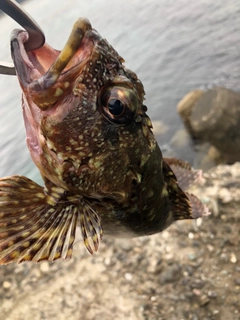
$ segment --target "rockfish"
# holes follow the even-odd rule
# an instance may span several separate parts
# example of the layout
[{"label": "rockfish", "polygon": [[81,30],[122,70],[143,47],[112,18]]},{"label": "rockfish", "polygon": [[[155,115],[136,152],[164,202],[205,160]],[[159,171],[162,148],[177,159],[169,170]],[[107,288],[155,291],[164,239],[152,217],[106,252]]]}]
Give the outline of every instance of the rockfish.
[{"label": "rockfish", "polygon": [[44,182],[44,187],[23,176],[16,175],[0,179],[0,264],[13,262],[65,259],[71,258],[77,225],[80,226],[83,242],[90,253],[97,251],[103,234],[119,237],[131,237],[149,235],[160,232],[176,220],[197,218],[207,214],[208,210],[196,197],[183,191],[199,177],[199,172],[191,169],[189,165],[180,160],[164,159],[153,134],[151,121],[147,115],[147,108],[144,104],[144,88],[137,75],[122,65],[124,61],[108,42],[102,38],[86,19],[79,19],[74,25],[71,35],[62,51],[58,51],[45,44],[37,50],[26,52],[24,44],[28,39],[28,32],[21,30],[14,30],[11,37],[11,52],[16,71],[22,91],[22,104],[28,147],[32,158],[39,170]]}]

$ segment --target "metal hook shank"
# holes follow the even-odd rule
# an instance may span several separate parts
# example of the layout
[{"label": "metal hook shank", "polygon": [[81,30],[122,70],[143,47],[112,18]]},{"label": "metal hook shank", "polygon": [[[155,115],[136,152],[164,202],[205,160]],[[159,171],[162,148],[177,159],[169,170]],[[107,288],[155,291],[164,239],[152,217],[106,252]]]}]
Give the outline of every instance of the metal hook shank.
[{"label": "metal hook shank", "polygon": [[[26,51],[30,51],[35,50],[43,46],[45,42],[45,36],[39,25],[35,21],[16,1],[12,0],[0,0],[0,9],[3,11],[23,27],[27,31],[29,35],[29,39],[25,44]],[[3,74],[13,75],[16,74],[14,66],[10,64],[4,62],[0,62],[0,73]]]},{"label": "metal hook shank", "polygon": [[29,36],[29,40],[25,43],[25,47],[26,51],[30,51],[35,50],[41,47],[42,47],[45,42],[45,38],[44,34],[39,25],[35,22],[33,18],[29,16],[24,9],[20,7],[20,6],[16,1],[12,0],[0,0],[0,8],[3,11],[18,23],[28,32]]}]

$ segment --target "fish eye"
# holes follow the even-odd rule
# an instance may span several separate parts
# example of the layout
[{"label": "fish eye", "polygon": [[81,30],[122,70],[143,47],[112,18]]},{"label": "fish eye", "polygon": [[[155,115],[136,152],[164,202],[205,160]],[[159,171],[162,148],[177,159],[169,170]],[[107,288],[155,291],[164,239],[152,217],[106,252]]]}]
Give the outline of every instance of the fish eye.
[{"label": "fish eye", "polygon": [[132,90],[125,87],[117,86],[112,86],[101,89],[99,97],[98,104],[101,113],[111,122],[119,124],[126,124],[131,122],[134,118],[136,113],[136,109],[138,104],[138,100],[135,93]]},{"label": "fish eye", "polygon": [[124,111],[126,106],[125,105],[121,100],[113,98],[110,98],[108,101],[108,102],[107,106],[110,113],[114,116],[120,116]]}]

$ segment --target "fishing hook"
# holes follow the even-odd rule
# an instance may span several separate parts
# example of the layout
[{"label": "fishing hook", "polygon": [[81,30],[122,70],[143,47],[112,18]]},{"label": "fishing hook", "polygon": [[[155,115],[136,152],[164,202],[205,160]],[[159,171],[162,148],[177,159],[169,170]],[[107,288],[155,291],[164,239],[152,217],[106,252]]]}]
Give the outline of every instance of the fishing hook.
[{"label": "fishing hook", "polygon": [[[41,28],[29,14],[14,0],[0,0],[0,9],[4,12],[24,28],[28,32],[29,36],[28,41],[24,44],[26,51],[30,51],[35,50],[43,46],[45,42],[45,36]],[[11,75],[16,75],[15,68],[13,64],[0,61],[0,74]]]}]

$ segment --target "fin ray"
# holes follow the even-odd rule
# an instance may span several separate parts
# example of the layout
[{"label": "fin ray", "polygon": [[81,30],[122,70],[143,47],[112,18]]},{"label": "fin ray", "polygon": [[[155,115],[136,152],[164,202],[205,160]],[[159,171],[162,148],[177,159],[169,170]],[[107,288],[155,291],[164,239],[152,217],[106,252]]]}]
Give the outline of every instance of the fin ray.
[{"label": "fin ray", "polygon": [[80,224],[82,236],[85,246],[90,253],[93,254],[93,252],[98,250],[99,245],[100,241],[102,238],[102,230],[99,217],[98,217],[97,213],[93,210],[89,204],[86,204],[84,208],[83,212],[80,213]]},{"label": "fin ray", "polygon": [[[179,179],[185,187],[188,187],[199,179],[199,171],[192,170],[190,164],[181,160],[167,158],[166,161],[163,161],[163,168],[165,180],[167,187],[168,194],[171,204],[171,209],[174,220],[192,219],[196,219],[203,216],[210,214],[208,208],[195,196],[189,193],[182,190],[182,186],[178,183]],[[174,172],[174,166],[180,168],[180,170],[176,169],[176,167]],[[176,170],[178,175],[180,174],[180,177],[177,177]],[[183,174],[183,177],[181,181],[181,174]]]},{"label": "fin ray", "polygon": [[194,184],[201,179],[202,175],[202,170],[194,170],[188,162],[179,159],[171,158],[164,158],[165,163],[167,163],[170,167],[174,173],[177,179],[178,184],[183,191],[184,189],[184,191],[188,189]]},{"label": "fin ray", "polygon": [[100,220],[97,213],[93,210],[89,204],[84,202],[81,198],[73,203],[69,200],[59,201],[53,205],[48,203],[48,196],[44,194],[44,189],[29,179],[21,176],[14,176],[0,179],[0,264],[5,264],[14,261],[18,262],[29,261],[37,261],[46,260],[53,261],[60,258],[67,259],[71,258],[73,245],[75,239],[76,227],[80,223],[84,243],[89,252],[97,251],[102,235]]},{"label": "fin ray", "polygon": [[200,218],[198,217],[206,216],[210,215],[210,212],[208,208],[194,195],[187,192],[186,193],[186,194],[190,202],[192,211],[192,217],[195,219]]}]

